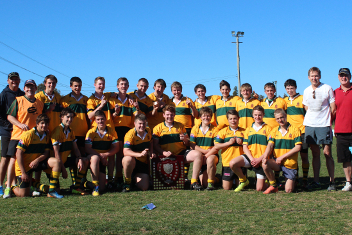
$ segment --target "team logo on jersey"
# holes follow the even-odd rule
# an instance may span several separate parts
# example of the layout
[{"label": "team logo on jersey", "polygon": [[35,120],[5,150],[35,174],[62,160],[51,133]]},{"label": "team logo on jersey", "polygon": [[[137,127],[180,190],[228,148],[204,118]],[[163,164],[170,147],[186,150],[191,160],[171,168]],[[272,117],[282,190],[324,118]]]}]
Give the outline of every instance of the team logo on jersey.
[{"label": "team logo on jersey", "polygon": [[185,106],[185,103],[183,103],[182,106]]},{"label": "team logo on jersey", "polygon": [[229,105],[232,105],[232,102],[230,102]]},{"label": "team logo on jersey", "polygon": [[253,108],[253,104],[251,104],[251,108]]},{"label": "team logo on jersey", "polygon": [[212,136],[212,132],[211,133],[210,131],[209,136]]},{"label": "team logo on jersey", "polygon": [[276,108],[279,106],[275,105],[275,109]]},{"label": "team logo on jersey", "polygon": [[36,107],[31,107],[27,109],[28,113],[36,113],[37,111]]},{"label": "team logo on jersey", "polygon": [[272,140],[272,136],[270,134],[269,136],[269,140]]},{"label": "team logo on jersey", "polygon": [[263,134],[266,134],[266,130],[265,131],[264,129]]},{"label": "team logo on jersey", "polygon": [[125,141],[124,144],[125,145],[130,145],[130,142],[129,141]]},{"label": "team logo on jersey", "polygon": [[207,103],[210,104],[210,101]]},{"label": "team logo on jersey", "polygon": [[298,101],[296,106],[299,106],[300,103]]},{"label": "team logo on jersey", "polygon": [[194,134],[191,134],[190,137],[194,138],[195,137]]},{"label": "team logo on jersey", "polygon": [[19,144],[23,145],[24,144],[22,138],[19,142]]},{"label": "team logo on jersey", "polygon": [[292,134],[289,134],[289,138],[292,138]]},{"label": "team logo on jersey", "polygon": [[221,136],[217,135],[216,139],[220,139],[220,137]]}]

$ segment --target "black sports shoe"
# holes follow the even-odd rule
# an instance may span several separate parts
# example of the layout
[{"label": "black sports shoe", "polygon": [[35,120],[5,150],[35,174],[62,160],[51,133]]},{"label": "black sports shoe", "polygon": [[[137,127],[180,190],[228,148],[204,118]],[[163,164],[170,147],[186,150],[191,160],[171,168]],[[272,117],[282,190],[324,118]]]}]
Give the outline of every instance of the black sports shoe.
[{"label": "black sports shoe", "polygon": [[200,185],[198,184],[200,183],[196,182],[190,185],[190,189],[193,190],[199,191],[203,189],[204,188]]},{"label": "black sports shoe", "polygon": [[122,192],[130,192],[130,185],[128,184],[123,184],[123,187]]}]

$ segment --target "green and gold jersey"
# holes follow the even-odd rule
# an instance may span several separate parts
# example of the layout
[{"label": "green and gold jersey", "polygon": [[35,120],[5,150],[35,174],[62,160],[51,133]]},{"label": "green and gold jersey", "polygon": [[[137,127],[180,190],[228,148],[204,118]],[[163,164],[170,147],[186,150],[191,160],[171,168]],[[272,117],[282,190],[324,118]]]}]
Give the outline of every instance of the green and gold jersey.
[{"label": "green and gold jersey", "polygon": [[273,101],[271,102],[269,102],[268,98],[264,98],[261,102],[261,106],[264,108],[265,112],[263,120],[264,122],[273,128],[279,126],[275,119],[274,112],[276,109],[280,108],[284,110],[286,110],[286,102],[280,97],[275,97]]},{"label": "green and gold jersey", "polygon": [[191,142],[197,145],[201,148],[205,150],[211,149],[214,145],[214,142],[217,135],[218,135],[219,129],[211,124],[207,127],[209,128],[204,134],[201,128],[201,123],[198,127],[198,125],[193,127],[191,131],[190,139],[190,143]]},{"label": "green and gold jersey", "polygon": [[221,96],[220,98],[216,100],[216,117],[217,125],[220,130],[224,128],[225,127],[229,126],[228,119],[227,121],[226,113],[230,110],[234,110],[239,99],[241,98],[237,96],[229,96],[226,101],[222,99],[224,98]]},{"label": "green and gold jersey", "polygon": [[[49,132],[52,132],[56,126],[57,127],[61,122],[60,116],[61,110],[60,104],[61,96],[61,95],[55,92],[51,96],[47,94],[43,91],[39,91],[35,96],[35,98],[43,102],[44,106],[43,114],[44,112],[50,119],[49,128]],[[50,107],[51,103],[52,104],[54,103],[56,104],[54,110],[50,111],[51,112],[46,112]]]},{"label": "green and gold jersey", "polygon": [[64,163],[66,162],[68,157],[71,153],[73,149],[73,144],[76,140],[74,132],[69,127],[65,133],[64,129],[64,125],[62,123],[56,127],[51,134],[51,142],[53,146],[58,145],[59,145],[60,149],[59,151],[62,162]]},{"label": "green and gold jersey", "polygon": [[[148,119],[148,125],[152,131],[156,125],[157,125],[163,122],[164,121],[163,112],[162,108],[159,108],[154,116],[150,115],[152,114],[150,113],[147,115]],[[168,105],[172,104],[173,106],[173,103],[167,95],[163,94],[162,98],[158,100],[165,103],[165,106]],[[152,101],[153,102],[157,100],[158,99],[153,92],[149,96],[149,97]]]},{"label": "green and gold jersey", "polygon": [[120,97],[115,98],[111,98],[110,97],[109,102],[113,110],[114,109],[116,104],[117,105],[120,107],[120,111],[116,117],[112,117],[113,119],[114,126],[117,127],[122,126],[131,128],[132,126],[133,128],[133,116],[134,112],[133,109],[133,105],[129,103],[128,96],[126,96],[125,100],[121,100]]},{"label": "green and gold jersey", "polygon": [[236,105],[236,110],[239,114],[240,118],[239,119],[239,126],[246,129],[247,128],[251,126],[254,121],[253,116],[253,108],[258,105],[260,105],[260,101],[254,98],[250,98],[247,102],[243,100],[244,99],[238,101]]},{"label": "green and gold jersey", "polygon": [[90,129],[87,133],[85,140],[85,144],[92,145],[92,149],[99,153],[103,153],[108,152],[111,148],[113,144],[117,144],[118,142],[118,137],[116,132],[113,128],[106,126],[104,134],[101,135],[97,127],[94,127]]},{"label": "green and gold jersey", "polygon": [[[133,92],[128,93],[128,94],[133,100],[137,100],[138,102],[139,108],[142,113],[146,115],[148,115],[151,111],[152,113],[153,107],[153,102],[145,93],[143,97],[139,97],[136,90]],[[134,113],[136,110],[137,112],[136,108],[133,108]]]},{"label": "green and gold jersey", "polygon": [[292,99],[289,97],[285,97],[286,107],[287,116],[287,120],[290,124],[299,128],[302,134],[306,133],[305,132],[305,127],[303,124],[304,119],[306,112],[306,111],[303,104],[302,103],[303,99],[303,95],[296,94],[296,96]]},{"label": "green and gold jersey", "polygon": [[[173,100],[175,99],[173,97],[172,100],[174,104],[176,109],[175,118],[175,122],[178,122],[182,124],[186,128],[192,128],[193,124],[193,121],[192,110],[188,104],[186,103],[187,99],[186,97],[182,96],[181,100],[177,103]],[[194,107],[194,104],[192,100],[190,99],[191,102]]]},{"label": "green and gold jersey", "polygon": [[180,133],[185,133],[183,134],[187,135],[185,127],[180,123],[175,121],[172,127],[170,127],[166,126],[165,122],[163,122],[157,125],[153,130],[153,138],[159,140],[159,144],[161,148],[165,151],[170,151],[173,155],[177,155],[183,151],[186,150],[186,146],[184,145],[182,140],[180,140]]},{"label": "green and gold jersey", "polygon": [[[275,158],[277,158],[288,152],[292,149],[297,145],[301,145],[302,144],[301,139],[301,135],[300,130],[296,127],[289,124],[288,129],[287,127],[287,132],[283,134],[280,132],[281,128],[280,126],[278,127],[273,128],[273,129],[270,133],[269,138],[269,142],[274,144],[274,149],[273,154]],[[287,168],[292,169],[297,169],[297,166],[298,152],[296,153],[285,160],[284,160],[282,164]]]},{"label": "green and gold jersey", "polygon": [[[106,117],[106,125],[112,127],[114,127],[112,116],[111,112],[113,108],[112,107],[108,100],[104,94],[104,99],[108,101],[101,110],[102,111],[103,111]],[[87,114],[88,114],[93,111],[99,106],[100,106],[101,100],[93,94],[89,97],[89,98],[87,102]],[[97,125],[95,121],[96,120],[93,120],[91,125],[92,127],[96,127]]]},{"label": "green and gold jersey", "polygon": [[262,156],[266,149],[268,141],[268,137],[272,129],[270,126],[265,123],[263,123],[259,130],[255,127],[255,123],[253,123],[251,127],[247,128],[244,134],[244,138],[243,145],[247,145],[249,150],[254,158],[258,158]]},{"label": "green and gold jersey", "polygon": [[[231,146],[223,148],[221,152],[222,164],[223,167],[229,167],[229,164],[231,160],[243,154],[243,149],[242,145],[240,145],[235,141]],[[218,143],[225,143],[227,142],[234,137],[239,138],[243,140],[244,139],[244,135],[245,129],[239,127],[235,130],[234,130],[229,126],[220,130],[215,140],[215,144]]]},{"label": "green and gold jersey", "polygon": [[[150,149],[150,144],[152,139],[152,135],[151,130],[147,127],[144,133],[144,136],[140,136],[137,132],[135,128],[132,129],[127,132],[124,138],[124,148],[126,148],[130,149],[134,152],[139,152],[139,153],[145,150],[146,149]],[[145,157],[141,157],[135,158],[135,159],[145,163],[148,163],[148,158],[146,155]]]},{"label": "green and gold jersey", "polygon": [[[206,97],[206,100],[202,103],[200,102],[198,98],[194,101],[195,106],[198,112],[199,113],[201,108],[204,107],[209,107],[212,111],[213,113],[211,121],[211,124],[213,124],[213,126],[217,126],[216,117],[216,101],[219,99],[221,99],[221,97],[217,95],[212,95],[214,96],[210,96]],[[202,121],[201,120],[200,113],[199,116],[199,117],[194,119],[194,126],[198,126],[200,125]]]}]

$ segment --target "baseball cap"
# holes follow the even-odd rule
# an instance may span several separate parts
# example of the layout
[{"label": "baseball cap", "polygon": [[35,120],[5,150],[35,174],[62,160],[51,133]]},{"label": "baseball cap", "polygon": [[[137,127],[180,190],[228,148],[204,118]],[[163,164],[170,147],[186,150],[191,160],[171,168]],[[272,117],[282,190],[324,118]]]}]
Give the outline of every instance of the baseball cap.
[{"label": "baseball cap", "polygon": [[347,68],[340,68],[339,73],[337,74],[342,74],[351,75],[350,70]]},{"label": "baseball cap", "polygon": [[24,86],[29,85],[27,84],[31,84],[37,86],[34,80],[30,79],[28,80],[26,80]]},{"label": "baseball cap", "polygon": [[16,77],[20,78],[19,73],[17,72],[12,72],[8,74],[8,79],[11,79],[12,77]]}]

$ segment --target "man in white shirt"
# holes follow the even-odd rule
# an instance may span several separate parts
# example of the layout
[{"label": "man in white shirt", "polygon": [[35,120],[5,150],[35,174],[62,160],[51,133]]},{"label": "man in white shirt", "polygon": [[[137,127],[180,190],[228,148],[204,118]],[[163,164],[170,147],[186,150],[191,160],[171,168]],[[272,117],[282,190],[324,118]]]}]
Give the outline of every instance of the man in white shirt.
[{"label": "man in white shirt", "polygon": [[307,112],[303,123],[306,127],[305,136],[305,142],[309,144],[312,151],[313,159],[313,164],[314,180],[311,184],[312,189],[320,189],[319,177],[320,165],[320,144],[322,144],[323,150],[326,160],[326,164],[330,180],[328,191],[336,190],[334,179],[334,161],[331,152],[332,137],[331,126],[331,122],[334,118],[336,111],[335,99],[333,89],[328,85],[320,82],[321,77],[321,73],[320,69],[316,67],[311,67],[308,72],[308,78],[312,84],[304,90],[303,99],[303,103]]}]

